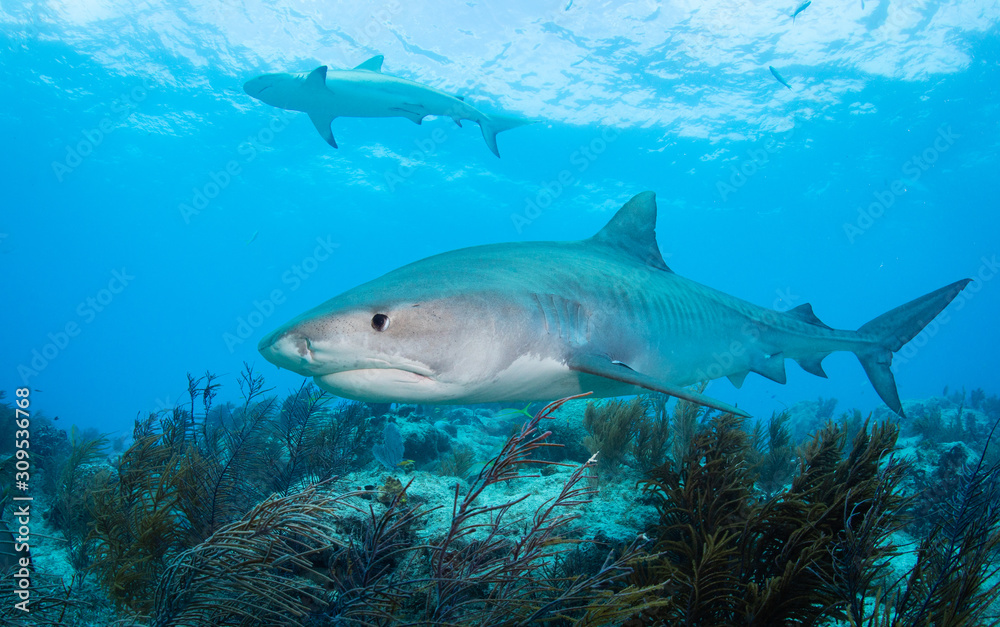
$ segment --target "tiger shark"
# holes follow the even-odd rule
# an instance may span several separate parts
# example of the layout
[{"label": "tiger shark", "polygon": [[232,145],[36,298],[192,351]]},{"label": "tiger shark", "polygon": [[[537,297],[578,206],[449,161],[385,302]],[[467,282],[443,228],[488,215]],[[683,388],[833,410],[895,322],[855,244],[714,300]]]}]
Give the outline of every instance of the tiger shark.
[{"label": "tiger shark", "polygon": [[725,375],[739,388],[750,371],[785,384],[785,359],[793,359],[807,372],[826,378],[821,362],[831,351],[851,351],[857,356],[879,396],[893,411],[903,415],[891,366],[893,354],[918,334],[970,281],[962,279],[885,313],[855,330],[836,330],[819,321],[808,303],[784,312],[761,307],[677,275],[664,263],[655,238],[656,203],[653,192],[642,192],[624,205],[600,232],[586,240],[482,245],[439,254],[410,264],[350,290],[295,318],[259,341],[259,351],[274,364],[313,378],[320,387],[344,398],[366,401],[457,404],[486,402],[547,400],[592,391],[597,398],[656,391],[743,416],[746,412],[684,387]]},{"label": "tiger shark", "polygon": [[321,136],[331,147],[338,148],[331,126],[336,117],[404,117],[420,125],[426,116],[450,116],[460,128],[462,119],[478,123],[489,149],[499,158],[496,134],[531,122],[509,116],[485,114],[460,98],[420,83],[381,73],[384,56],[378,55],[349,70],[329,70],[327,66],[321,66],[308,73],[277,73],[261,75],[246,82],[243,87],[245,93],[267,104],[283,109],[307,113]]}]

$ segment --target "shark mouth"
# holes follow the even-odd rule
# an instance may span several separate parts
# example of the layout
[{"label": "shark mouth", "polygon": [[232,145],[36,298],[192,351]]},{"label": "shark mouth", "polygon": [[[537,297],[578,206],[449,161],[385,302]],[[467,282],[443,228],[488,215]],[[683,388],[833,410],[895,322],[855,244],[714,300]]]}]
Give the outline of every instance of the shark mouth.
[{"label": "shark mouth", "polygon": [[328,378],[332,381],[368,381],[385,380],[410,384],[431,381],[436,373],[426,365],[416,361],[406,360],[393,361],[384,358],[329,354],[322,345],[316,346],[307,336],[293,332],[286,332],[266,337],[260,342],[259,350],[268,360],[278,366],[305,376],[314,376],[318,381]]}]

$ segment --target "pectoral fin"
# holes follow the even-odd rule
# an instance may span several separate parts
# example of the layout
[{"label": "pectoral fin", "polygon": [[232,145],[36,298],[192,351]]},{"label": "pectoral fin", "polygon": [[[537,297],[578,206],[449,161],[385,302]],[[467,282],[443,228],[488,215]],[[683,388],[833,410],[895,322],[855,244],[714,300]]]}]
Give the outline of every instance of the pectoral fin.
[{"label": "pectoral fin", "polygon": [[317,130],[326,142],[334,148],[339,148],[332,133],[331,125],[334,119],[333,115],[310,113],[309,116]]},{"label": "pectoral fin", "polygon": [[687,401],[744,417],[750,417],[748,413],[735,407],[682,387],[674,385],[636,371],[621,362],[613,361],[606,357],[594,355],[580,355],[569,360],[567,364],[571,370],[598,376],[633,385],[654,391],[658,391]]}]

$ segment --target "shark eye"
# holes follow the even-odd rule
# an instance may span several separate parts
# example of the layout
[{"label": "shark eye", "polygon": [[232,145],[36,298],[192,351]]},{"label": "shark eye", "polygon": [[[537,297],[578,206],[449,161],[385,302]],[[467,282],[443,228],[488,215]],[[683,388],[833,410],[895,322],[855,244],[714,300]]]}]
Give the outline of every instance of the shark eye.
[{"label": "shark eye", "polygon": [[373,316],[371,324],[373,328],[377,331],[381,332],[387,330],[390,324],[389,316],[380,313]]}]

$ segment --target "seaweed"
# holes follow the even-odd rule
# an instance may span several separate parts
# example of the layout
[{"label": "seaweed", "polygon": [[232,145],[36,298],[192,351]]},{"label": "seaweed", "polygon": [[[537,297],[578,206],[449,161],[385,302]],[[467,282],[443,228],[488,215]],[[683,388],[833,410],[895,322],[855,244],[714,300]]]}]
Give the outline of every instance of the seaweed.
[{"label": "seaweed", "polygon": [[615,470],[624,460],[631,448],[640,421],[644,420],[646,412],[646,402],[643,397],[639,396],[627,401],[617,400],[607,401],[599,405],[592,402],[587,404],[584,415],[584,426],[588,433],[583,443],[592,454],[599,455],[598,471],[607,472]]},{"label": "seaweed", "polygon": [[253,372],[252,368],[246,364],[240,380],[244,396],[244,405],[231,415],[230,421],[204,428],[202,441],[199,446],[192,445],[182,452],[188,460],[184,465],[182,498],[177,501],[178,507],[183,513],[192,542],[200,542],[237,517],[268,493],[261,484],[252,478],[265,476],[273,460],[258,453],[266,433],[265,426],[272,422],[277,406],[276,397],[266,397],[256,400],[267,392],[263,387],[263,378]]},{"label": "seaweed", "polygon": [[272,438],[264,445],[268,453],[263,457],[268,460],[269,490],[284,495],[290,494],[293,487],[306,480],[323,481],[332,476],[325,468],[321,469],[314,463],[322,453],[317,449],[322,445],[315,436],[317,423],[323,418],[325,405],[333,398],[309,383],[303,383],[295,393],[285,398],[275,419],[268,423]]},{"label": "seaweed", "polygon": [[941,454],[932,474],[918,473],[917,478],[924,487],[914,498],[911,505],[911,532],[920,537],[928,537],[951,513],[953,496],[959,493],[964,482],[963,474],[969,454],[969,448],[958,443],[951,446]]},{"label": "seaweed", "polygon": [[966,466],[951,498],[943,503],[940,519],[933,532],[921,542],[917,552],[917,563],[911,571],[904,589],[892,598],[887,599],[882,612],[869,624],[924,625],[955,627],[967,625],[998,625],[1000,620],[987,615],[990,606],[1000,595],[1000,585],[988,585],[1000,572],[1000,463],[987,463],[987,451],[997,428],[998,421],[990,432],[984,451],[976,463]]},{"label": "seaweed", "polygon": [[151,602],[156,584],[171,559],[186,549],[191,536],[185,530],[179,503],[186,495],[184,479],[195,461],[164,444],[164,433],[150,433],[154,415],[137,423],[135,443],[122,454],[106,484],[95,492],[92,510],[93,522],[90,536],[93,543],[91,568],[101,585],[117,606],[139,614],[147,614],[152,608]]},{"label": "seaweed", "polygon": [[773,413],[767,423],[767,436],[765,445],[761,423],[756,423],[753,435],[750,439],[751,446],[748,460],[758,477],[758,485],[767,497],[772,496],[784,487],[791,478],[796,464],[796,457],[791,440],[791,433],[787,425],[791,415],[786,411],[779,413]]},{"label": "seaweed", "polygon": [[[91,474],[83,450],[70,454],[71,480],[92,515],[90,535],[80,540],[81,515],[71,542],[94,559],[90,571],[115,605],[137,625],[444,625],[609,624],[764,625],[845,623],[864,627],[988,624],[1000,547],[1000,461],[988,443],[977,465],[965,467],[957,452],[941,472],[938,500],[922,512],[932,532],[918,547],[916,568],[906,577],[891,569],[896,534],[907,522],[908,502],[901,489],[908,466],[892,455],[898,430],[894,423],[873,423],[856,414],[838,424],[828,423],[797,450],[789,434],[787,414],[774,414],[747,434],[740,419],[679,401],[671,410],[662,396],[590,406],[590,443],[602,451],[583,464],[557,464],[545,457],[554,447],[544,426],[564,400],[548,405],[511,433],[497,456],[466,481],[455,481],[447,507],[425,502],[424,484],[370,474],[345,485],[329,478],[361,468],[378,473],[372,439],[385,421],[366,403],[340,403],[307,384],[279,400],[248,365],[239,378],[243,402],[216,403],[219,380],[211,374],[188,380],[193,392],[184,405],[136,421],[132,443],[105,471]],[[580,529],[577,519],[595,494],[594,470],[627,466],[650,470],[640,484],[645,501],[657,509],[659,522],[629,542]],[[468,475],[470,453],[458,447],[437,462],[440,474]],[[52,625],[67,621],[71,590],[51,589]],[[539,484],[559,486],[544,500],[530,501]],[[524,481],[524,494],[506,489]],[[81,584],[85,561],[75,562]],[[351,490],[352,482],[379,484]],[[606,450],[615,462],[601,465]]]},{"label": "seaweed", "polygon": [[[315,451],[302,425],[322,415],[315,396],[301,389],[281,404],[266,395],[262,381],[248,366],[242,376],[244,404],[199,422],[196,445],[188,411],[176,409],[136,421],[133,445],[123,452],[93,498],[93,573],[116,605],[147,625],[199,624],[242,625],[321,624],[331,619],[362,624],[392,623],[405,614],[421,624],[442,625],[485,615],[496,624],[512,624],[568,615],[591,621],[631,613],[620,605],[622,598],[646,607],[657,607],[658,599],[643,600],[650,590],[627,587],[624,581],[642,550],[643,541],[609,556],[597,571],[556,577],[544,571],[562,554],[582,541],[566,533],[578,515],[571,510],[587,502],[591,490],[581,485],[595,459],[571,472],[560,493],[525,518],[511,513],[528,495],[496,505],[479,505],[480,496],[495,485],[536,476],[519,472],[535,464],[552,465],[529,457],[549,445],[537,426],[558,404],[551,405],[512,436],[496,459],[481,470],[463,497],[456,486],[450,526],[440,541],[418,543],[412,531],[431,510],[406,504],[407,487],[400,484],[369,505],[368,524],[342,530],[345,512],[362,512],[356,497],[372,497],[371,492],[328,493],[329,483],[297,488],[292,477],[303,476]],[[367,423],[369,410],[360,404],[347,404],[339,412],[355,425]],[[265,487],[281,489],[261,501]],[[280,476],[269,483],[264,478],[276,470]]]},{"label": "seaweed", "polygon": [[598,475],[613,476],[623,463],[645,471],[663,463],[671,437],[671,420],[665,408],[665,403],[648,396],[638,396],[628,401],[618,400],[608,401],[600,405],[588,403],[584,416],[584,426],[588,434],[582,443],[591,454],[598,454]]},{"label": "seaweed", "polygon": [[664,394],[654,394],[646,397],[648,409],[637,426],[634,440],[633,451],[637,468],[645,473],[661,465],[666,461],[668,449],[671,441],[671,415],[666,408],[666,404],[670,397]]},{"label": "seaweed", "polygon": [[[343,507],[354,507],[347,502],[357,494],[351,493],[332,496],[319,492],[319,485],[314,485],[294,495],[284,496],[275,495],[261,502],[239,519],[220,528],[202,542],[178,555],[160,577],[153,601],[149,627],[165,627],[169,625],[300,625],[316,606],[328,606],[334,600],[326,585],[333,581],[314,568],[310,557],[338,544],[336,532],[329,522]],[[310,578],[298,576],[303,572],[309,572]]]},{"label": "seaweed", "polygon": [[0,596],[5,602],[0,605],[0,625],[12,627],[66,627],[73,623],[67,622],[67,611],[71,606],[72,584],[67,586],[61,577],[47,575],[34,571],[30,578],[31,583],[30,596],[25,604],[18,607],[19,603],[25,603],[16,592],[24,590],[19,588],[17,579],[9,573],[0,573]]},{"label": "seaweed", "polygon": [[475,452],[471,447],[463,446],[454,447],[450,453],[441,459],[438,471],[440,475],[463,478],[468,474],[474,463],[475,459]]},{"label": "seaweed", "polygon": [[119,457],[112,471],[105,478],[104,485],[94,491],[91,512],[93,520],[88,541],[93,544],[93,570],[115,604],[142,615],[151,611],[152,594],[167,565],[179,554],[211,536],[218,529],[238,518],[266,493],[260,481],[269,458],[259,455],[258,445],[262,437],[261,424],[272,418],[275,398],[255,399],[263,393],[263,382],[248,365],[241,377],[245,396],[245,404],[226,421],[210,426],[203,420],[197,446],[189,435],[191,424],[188,413],[177,409],[136,421],[133,445]]},{"label": "seaweed", "polygon": [[[671,422],[672,431],[671,448],[667,463],[677,464],[683,457],[702,426],[702,422],[709,413],[707,409],[702,406],[688,402],[678,401],[674,407]],[[699,393],[703,393],[707,386],[707,382],[692,386],[693,390]]]},{"label": "seaweed", "polygon": [[[535,574],[544,565],[573,548],[580,541],[563,535],[568,525],[579,516],[571,509],[588,502],[593,490],[580,485],[587,473],[597,463],[595,457],[571,472],[558,495],[545,501],[524,524],[525,528],[512,539],[508,537],[523,521],[507,520],[513,507],[529,497],[525,495],[497,505],[480,505],[477,500],[488,487],[538,475],[521,475],[520,470],[531,465],[562,466],[556,462],[535,460],[528,457],[536,450],[553,445],[544,442],[550,432],[539,432],[539,424],[568,399],[563,399],[547,406],[512,435],[492,463],[486,466],[472,482],[463,498],[455,487],[450,525],[442,541],[428,548],[431,565],[430,585],[426,588],[420,623],[433,625],[452,624],[475,617],[475,623],[487,625],[517,625],[540,621],[553,616],[568,618],[575,615],[583,624],[619,619],[635,612],[635,604],[650,591],[631,587],[614,593],[609,586],[632,575],[632,565],[640,556],[646,542],[638,541],[620,555],[610,555],[597,573],[577,576],[568,581],[558,582]],[[654,607],[658,601],[650,601],[640,607]]]},{"label": "seaweed", "polygon": [[367,404],[359,402],[347,402],[328,412],[324,412],[318,425],[310,435],[310,443],[306,461],[309,471],[309,475],[321,481],[343,473],[363,467],[372,458],[373,434],[371,427],[372,410]]},{"label": "seaweed", "polygon": [[66,542],[70,561],[76,571],[81,571],[90,564],[91,542],[89,536],[89,528],[92,522],[91,512],[94,501],[94,488],[106,479],[106,469],[96,469],[93,465],[104,459],[107,442],[105,438],[81,441],[75,436],[70,440],[71,450],[61,469],[52,510],[48,520],[60,530]]},{"label": "seaweed", "polygon": [[334,595],[329,605],[313,615],[308,623],[320,627],[337,620],[350,624],[391,623],[396,609],[411,601],[409,588],[394,576],[402,569],[401,564],[411,562],[419,553],[412,528],[435,509],[421,509],[413,507],[404,507],[407,484],[399,489],[388,502],[384,511],[378,515],[370,505],[367,519],[329,561],[328,573],[333,583]]},{"label": "seaweed", "polygon": [[890,422],[861,428],[845,459],[843,434],[837,426],[829,423],[804,449],[800,467],[789,488],[769,498],[761,498],[754,485],[755,474],[749,463],[753,449],[736,416],[717,413],[692,439],[681,458],[652,472],[642,485],[660,513],[655,550],[659,555],[637,570],[636,583],[648,585],[663,581],[670,603],[641,613],[635,620],[643,624],[734,625],[816,624],[824,620],[845,619],[870,587],[871,579],[895,552],[888,535],[899,527],[903,504],[899,488],[906,466],[889,455],[898,431]]},{"label": "seaweed", "polygon": [[545,570],[582,541],[567,536],[568,526],[578,516],[571,510],[589,501],[590,489],[580,486],[595,459],[571,471],[558,495],[546,501],[528,518],[514,518],[513,508],[529,497],[525,495],[493,505],[480,504],[481,495],[501,484],[539,476],[520,472],[531,467],[563,465],[532,459],[532,455],[551,445],[545,441],[549,433],[539,431],[539,423],[560,405],[559,401],[542,410],[508,439],[498,456],[477,475],[464,495],[455,487],[450,522],[441,540],[422,545],[414,543],[411,530],[435,509],[408,508],[398,495],[380,515],[370,510],[370,520],[358,538],[336,554],[332,568],[337,585],[334,604],[316,616],[313,624],[525,625],[531,623],[573,619],[584,625],[606,624],[623,619],[637,608],[655,607],[663,601],[645,598],[652,590],[625,586],[623,580],[631,574],[632,563],[644,554],[642,538],[622,551],[609,554],[596,572],[557,576]]}]

